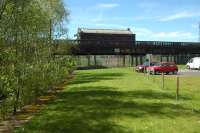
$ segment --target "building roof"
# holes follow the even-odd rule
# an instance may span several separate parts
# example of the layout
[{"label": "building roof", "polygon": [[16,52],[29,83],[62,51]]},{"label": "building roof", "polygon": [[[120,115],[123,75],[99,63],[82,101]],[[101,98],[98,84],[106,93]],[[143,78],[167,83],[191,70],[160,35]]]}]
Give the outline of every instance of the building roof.
[{"label": "building roof", "polygon": [[79,28],[78,32],[81,33],[87,33],[102,34],[133,34],[133,33],[129,28],[125,29],[93,29]]}]

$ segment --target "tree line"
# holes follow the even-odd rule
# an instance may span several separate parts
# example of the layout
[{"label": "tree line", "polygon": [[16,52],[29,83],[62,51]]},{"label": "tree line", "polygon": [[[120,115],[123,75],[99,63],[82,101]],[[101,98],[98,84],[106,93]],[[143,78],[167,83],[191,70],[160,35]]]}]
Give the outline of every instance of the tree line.
[{"label": "tree line", "polygon": [[54,49],[54,40],[60,37],[65,34],[67,30],[63,24],[63,23],[68,21],[69,12],[66,8],[62,0],[0,0],[0,119],[4,118],[11,113],[16,114],[17,110],[23,106],[30,103],[36,101],[37,97],[44,93],[54,85],[60,82],[64,78],[65,78],[68,71],[73,68],[74,62],[72,57],[56,57],[53,55]]}]

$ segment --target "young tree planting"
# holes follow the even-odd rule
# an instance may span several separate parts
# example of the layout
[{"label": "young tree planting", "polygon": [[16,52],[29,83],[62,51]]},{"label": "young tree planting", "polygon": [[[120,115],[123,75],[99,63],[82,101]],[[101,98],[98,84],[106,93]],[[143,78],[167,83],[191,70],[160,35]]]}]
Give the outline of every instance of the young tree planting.
[{"label": "young tree planting", "polygon": [[32,102],[36,101],[38,96],[39,96],[66,77],[67,73],[70,68],[71,64],[71,57],[53,57],[53,50],[54,46],[53,39],[58,38],[66,32],[63,32],[65,28],[62,24],[64,21],[68,21],[68,17],[69,13],[64,6],[62,0],[1,0],[0,5],[0,74],[0,112],[1,110],[0,119],[1,119],[6,117],[9,112],[15,114],[19,108],[23,106]]}]

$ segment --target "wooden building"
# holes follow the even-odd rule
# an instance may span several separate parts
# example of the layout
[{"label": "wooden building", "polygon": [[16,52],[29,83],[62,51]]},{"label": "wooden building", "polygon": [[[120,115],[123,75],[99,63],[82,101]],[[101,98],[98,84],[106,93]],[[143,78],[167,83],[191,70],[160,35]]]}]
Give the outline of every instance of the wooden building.
[{"label": "wooden building", "polygon": [[[129,29],[115,30],[117,29],[91,29],[79,28],[78,31],[76,40],[68,40],[65,44],[72,44],[70,51],[70,53],[76,56],[81,59],[83,57],[88,59],[88,65],[94,62],[94,65],[99,65],[99,63],[104,61],[109,62],[117,61],[115,60],[116,58],[118,63],[122,57],[123,67],[127,61],[130,61],[131,66],[143,63],[146,57],[146,54],[152,54],[158,56],[160,59],[160,61],[173,61],[179,64],[185,64],[189,59],[193,57],[200,56],[200,42],[177,42],[155,41],[136,41],[136,35]],[[61,50],[65,50],[59,44]],[[58,52],[57,54],[66,54],[64,53]],[[100,58],[104,58],[100,62]],[[84,59],[83,63],[86,60]],[[92,61],[90,60],[95,59]]]},{"label": "wooden building", "polygon": [[72,48],[72,53],[76,55],[126,55],[145,56],[146,54],[163,55],[195,55],[200,54],[200,42],[177,42],[155,41],[136,41],[136,35],[129,29],[123,29],[119,30],[113,29],[90,29],[80,28],[79,30],[78,28],[77,38],[75,41],[76,46],[73,50]]},{"label": "wooden building", "polygon": [[135,35],[129,28],[125,29],[91,29],[79,28],[78,31],[77,38],[79,46],[80,53],[88,54],[106,54],[104,53],[111,54],[128,54],[132,53],[133,48],[135,44],[136,39]]}]

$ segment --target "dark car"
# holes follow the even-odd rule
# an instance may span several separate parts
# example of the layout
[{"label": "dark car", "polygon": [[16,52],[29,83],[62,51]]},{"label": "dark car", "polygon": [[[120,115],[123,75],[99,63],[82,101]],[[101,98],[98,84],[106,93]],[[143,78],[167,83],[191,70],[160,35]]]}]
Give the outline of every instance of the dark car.
[{"label": "dark car", "polygon": [[178,68],[174,62],[160,62],[162,63],[157,63],[153,65],[155,66],[151,66],[147,68],[147,71],[151,74],[155,74],[164,73],[169,74],[170,72],[174,74],[177,74],[178,70]]},{"label": "dark car", "polygon": [[154,66],[154,64],[158,63],[156,62],[150,62],[150,65],[149,62],[145,62],[141,65],[136,66],[136,71],[139,72],[146,72],[146,71],[149,66]]}]

